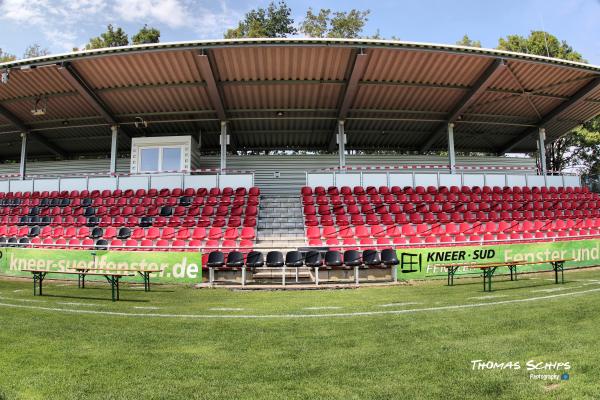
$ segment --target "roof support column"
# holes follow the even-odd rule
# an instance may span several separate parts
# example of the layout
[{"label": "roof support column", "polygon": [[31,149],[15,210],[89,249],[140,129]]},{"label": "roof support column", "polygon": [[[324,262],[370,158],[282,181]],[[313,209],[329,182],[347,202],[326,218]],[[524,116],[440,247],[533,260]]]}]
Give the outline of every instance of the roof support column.
[{"label": "roof support column", "polygon": [[447,125],[448,145],[448,153],[449,169],[451,174],[454,174],[456,171],[455,150],[454,145],[454,133],[453,129],[454,127],[454,123],[450,123]]},{"label": "roof support column", "polygon": [[547,172],[546,164],[545,145],[545,129],[543,128],[539,128],[538,131],[538,143],[539,158],[541,175],[545,176]]},{"label": "roof support column", "polygon": [[117,159],[118,137],[118,125],[111,125],[111,148],[110,171],[110,175],[116,175]]},{"label": "roof support column", "polygon": [[221,174],[226,174],[226,165],[227,149],[227,145],[229,141],[229,137],[227,127],[227,121],[221,121],[220,145],[220,170]]},{"label": "roof support column", "polygon": [[346,156],[345,152],[346,136],[344,128],[344,120],[338,120],[338,130],[337,137],[339,157],[339,167],[340,171],[344,172],[346,168]]},{"label": "roof support column", "polygon": [[22,141],[21,145],[21,149],[20,168],[19,170],[20,180],[24,180],[26,176],[26,168],[27,146],[27,131],[22,131],[21,134]]}]

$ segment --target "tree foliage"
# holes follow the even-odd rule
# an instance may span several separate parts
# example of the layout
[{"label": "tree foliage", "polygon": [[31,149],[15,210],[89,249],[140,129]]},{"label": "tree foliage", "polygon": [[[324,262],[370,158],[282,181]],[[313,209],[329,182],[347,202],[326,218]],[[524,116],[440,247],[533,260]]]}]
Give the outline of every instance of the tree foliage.
[{"label": "tree foliage", "polygon": [[497,49],[502,50],[545,56],[563,59],[573,61],[585,62],[581,54],[577,52],[565,41],[561,41],[555,36],[543,31],[532,31],[527,38],[520,35],[509,35],[505,38],[500,38]]},{"label": "tree foliage", "polygon": [[[331,38],[359,38],[370,14],[370,10],[359,10],[353,9],[347,12],[341,11],[332,12],[331,9],[320,9],[316,15],[312,8],[308,8],[304,19],[300,25],[300,31],[308,36],[313,37],[322,38],[326,37]],[[380,38],[379,32],[372,38]]]},{"label": "tree foliage", "polygon": [[132,44],[140,44],[159,43],[160,39],[160,30],[156,29],[157,28],[149,27],[146,23],[139,31],[139,32],[132,37]]},{"label": "tree foliage", "polygon": [[462,39],[456,42],[457,45],[471,47],[476,47],[481,48],[482,46],[480,41],[478,40],[473,40],[466,34],[465,34]]},{"label": "tree foliage", "polygon": [[107,25],[107,31],[101,34],[97,37],[90,38],[89,42],[85,47],[86,50],[102,48],[111,47],[125,46],[129,44],[128,36],[121,27],[114,28],[112,24]]},{"label": "tree foliage", "polygon": [[291,17],[291,9],[283,0],[278,3],[271,2],[266,9],[262,8],[253,9],[246,14],[243,20],[239,21],[238,27],[227,30],[223,37],[227,38],[258,38],[263,37],[272,38],[285,37],[298,33],[294,25],[294,21]]},{"label": "tree foliage", "polygon": [[42,48],[39,44],[35,43],[33,44],[28,46],[25,51],[23,57],[24,58],[31,58],[44,56],[49,54],[49,50],[46,48]]},{"label": "tree foliage", "polygon": [[4,52],[0,47],[0,63],[8,62],[16,60],[16,59],[15,55]]}]

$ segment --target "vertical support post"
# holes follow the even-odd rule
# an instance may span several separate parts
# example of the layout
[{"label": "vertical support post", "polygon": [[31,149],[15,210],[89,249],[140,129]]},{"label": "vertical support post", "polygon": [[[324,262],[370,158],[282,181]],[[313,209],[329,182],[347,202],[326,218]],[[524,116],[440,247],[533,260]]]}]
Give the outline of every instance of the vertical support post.
[{"label": "vertical support post", "polygon": [[220,145],[220,170],[221,174],[226,174],[226,166],[227,146],[228,142],[227,125],[227,121],[221,121]]},{"label": "vertical support post", "polygon": [[20,168],[19,170],[20,180],[24,180],[26,176],[26,168],[27,146],[27,131],[22,131],[21,134],[22,141],[21,145],[21,149]]},{"label": "vertical support post", "polygon": [[541,173],[544,177],[545,176],[547,172],[546,166],[545,143],[545,129],[543,128],[539,128],[538,133],[538,142],[539,158],[541,169]]},{"label": "vertical support post", "polygon": [[111,128],[111,148],[110,171],[110,175],[112,176],[116,175],[117,158],[118,138],[118,126],[116,125],[112,125]]},{"label": "vertical support post", "polygon": [[454,174],[456,170],[455,152],[454,143],[454,130],[453,132],[454,125],[453,123],[449,123],[447,127],[448,141],[448,152],[449,164],[450,174]]},{"label": "vertical support post", "polygon": [[346,166],[345,147],[346,137],[344,127],[344,120],[338,120],[338,132],[337,139],[338,143],[339,161],[339,167],[340,171],[345,171]]}]

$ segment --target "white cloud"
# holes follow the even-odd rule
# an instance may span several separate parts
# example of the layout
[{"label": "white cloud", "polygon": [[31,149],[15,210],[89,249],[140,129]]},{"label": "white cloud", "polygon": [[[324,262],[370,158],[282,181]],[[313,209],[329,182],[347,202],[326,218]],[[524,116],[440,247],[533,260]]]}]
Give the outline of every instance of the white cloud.
[{"label": "white cloud", "polygon": [[184,4],[177,0],[123,0],[114,4],[114,10],[120,18],[126,21],[144,21],[153,20],[167,25],[172,28],[178,28],[190,25],[190,15]]},{"label": "white cloud", "polygon": [[149,24],[158,28],[168,28],[181,31],[185,39],[190,39],[190,33],[199,38],[210,38],[221,37],[227,27],[236,25],[242,14],[237,10],[230,9],[227,4],[227,0],[210,1],[206,0],[0,0],[0,27],[3,22],[18,24],[19,28],[25,29],[29,32],[37,32],[44,37],[47,44],[53,51],[68,51],[82,42],[87,42],[89,37],[96,36],[109,22],[120,26],[124,23]]},{"label": "white cloud", "polygon": [[188,28],[203,37],[220,37],[227,26],[233,26],[239,19],[241,14],[234,10],[229,9],[225,1],[210,3],[211,7],[207,7],[203,2],[190,0],[124,0],[114,5],[114,10],[120,18],[129,22],[135,21],[140,23],[155,22],[162,23],[172,28]]}]

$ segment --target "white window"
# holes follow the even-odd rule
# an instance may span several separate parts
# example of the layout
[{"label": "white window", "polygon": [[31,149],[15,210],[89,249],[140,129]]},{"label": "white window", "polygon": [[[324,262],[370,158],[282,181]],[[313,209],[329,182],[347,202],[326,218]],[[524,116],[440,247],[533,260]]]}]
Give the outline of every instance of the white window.
[{"label": "white window", "polygon": [[139,147],[139,164],[138,172],[151,172],[180,171],[184,169],[183,162],[183,146],[173,146],[165,147],[160,146],[156,147]]},{"label": "white window", "polygon": [[159,171],[159,163],[160,153],[159,148],[140,148],[140,163],[139,172],[152,172]]},{"label": "white window", "polygon": [[180,171],[182,168],[182,147],[163,147],[162,150],[162,171]]}]

